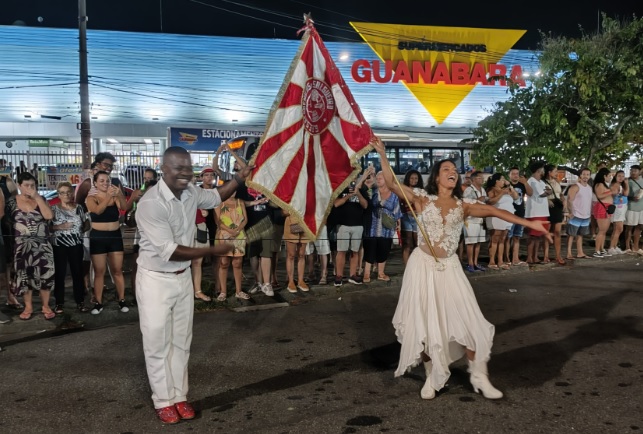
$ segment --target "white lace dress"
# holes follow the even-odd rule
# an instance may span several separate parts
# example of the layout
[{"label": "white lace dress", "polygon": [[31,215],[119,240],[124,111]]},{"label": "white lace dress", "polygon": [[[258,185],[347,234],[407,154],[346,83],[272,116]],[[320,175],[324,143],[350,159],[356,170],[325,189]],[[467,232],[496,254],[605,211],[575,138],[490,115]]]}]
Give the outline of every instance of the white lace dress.
[{"label": "white lace dress", "polygon": [[[432,243],[440,264],[430,255],[417,247],[410,256],[405,270],[398,304],[392,321],[401,347],[400,361],[394,376],[400,376],[421,362],[421,352],[428,354],[432,361],[431,386],[436,390],[442,389],[450,376],[449,365],[463,356],[465,347],[476,352],[476,360],[485,361],[489,360],[495,330],[493,325],[486,321],[478,305],[472,288],[455,253],[457,249],[463,223],[463,209],[461,200],[443,216],[441,209],[433,203],[438,197],[428,195],[424,190],[414,189],[414,194],[426,197],[430,200],[418,217]],[[423,236],[418,232],[418,245],[425,245]],[[464,199],[468,204],[475,200]]]}]

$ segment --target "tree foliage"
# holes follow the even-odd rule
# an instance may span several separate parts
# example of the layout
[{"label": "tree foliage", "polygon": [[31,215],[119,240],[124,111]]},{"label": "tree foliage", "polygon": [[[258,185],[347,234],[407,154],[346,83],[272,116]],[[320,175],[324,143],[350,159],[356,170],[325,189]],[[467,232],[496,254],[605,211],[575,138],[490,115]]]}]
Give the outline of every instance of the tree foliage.
[{"label": "tree foliage", "polygon": [[608,18],[604,14],[600,33],[584,34],[578,40],[542,34],[540,51],[536,53],[539,63],[540,72],[526,87],[510,86],[509,100],[496,104],[489,114],[473,131],[474,163],[478,166],[495,166],[505,169],[514,165],[525,167],[533,160],[545,160],[553,164],[570,164],[576,166],[589,166],[600,161],[607,161],[611,165],[618,165],[632,156],[641,152],[643,140],[643,20],[635,18],[622,22]]}]

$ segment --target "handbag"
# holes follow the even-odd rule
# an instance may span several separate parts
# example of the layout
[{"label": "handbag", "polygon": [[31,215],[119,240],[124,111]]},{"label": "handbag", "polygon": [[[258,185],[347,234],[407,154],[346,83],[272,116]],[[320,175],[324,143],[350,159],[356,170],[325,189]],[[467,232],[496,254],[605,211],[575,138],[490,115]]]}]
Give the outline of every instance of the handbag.
[{"label": "handbag", "polygon": [[82,233],[88,232],[91,228],[91,221],[88,215],[83,213],[82,209],[79,205],[76,210],[77,215],[81,216],[81,220],[83,215],[84,214],[85,218],[82,222],[82,224],[81,229]]},{"label": "handbag", "polygon": [[382,226],[387,229],[395,229],[397,225],[395,219],[387,213],[385,212],[380,208],[380,219],[382,223]]},{"label": "handbag", "polygon": [[608,215],[613,215],[616,209],[616,206],[612,204],[610,204],[607,206],[599,199],[597,198],[599,202],[605,209]]},{"label": "handbag", "polygon": [[549,183],[549,181],[545,181],[551,190],[551,192],[554,196],[555,197],[551,200],[552,206],[553,204],[552,208],[565,208],[565,205],[560,197],[556,196],[556,190],[554,190],[554,186]]},{"label": "handbag", "polygon": [[125,215],[125,223],[127,227],[132,228],[137,227],[135,215],[136,211],[135,209],[130,211]]},{"label": "handbag", "polygon": [[300,224],[296,223],[290,225],[290,232],[293,234],[300,234],[304,233],[304,229],[303,228]]},{"label": "handbag", "polygon": [[208,242],[208,231],[197,228],[196,233],[196,241],[202,244],[204,244]]}]

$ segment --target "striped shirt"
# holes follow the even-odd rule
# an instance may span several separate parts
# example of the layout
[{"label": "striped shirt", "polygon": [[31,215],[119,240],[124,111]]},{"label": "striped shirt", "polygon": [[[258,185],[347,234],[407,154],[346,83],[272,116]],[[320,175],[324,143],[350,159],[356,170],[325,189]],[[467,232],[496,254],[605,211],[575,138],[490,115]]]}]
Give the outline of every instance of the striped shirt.
[{"label": "striped shirt", "polygon": [[51,207],[54,213],[54,217],[52,221],[53,225],[60,225],[69,222],[73,224],[72,228],[68,229],[53,231],[53,245],[55,246],[72,247],[83,243],[83,235],[82,230],[83,224],[87,217],[82,206],[78,205],[77,204],[75,210],[68,210],[64,209],[58,205]]}]

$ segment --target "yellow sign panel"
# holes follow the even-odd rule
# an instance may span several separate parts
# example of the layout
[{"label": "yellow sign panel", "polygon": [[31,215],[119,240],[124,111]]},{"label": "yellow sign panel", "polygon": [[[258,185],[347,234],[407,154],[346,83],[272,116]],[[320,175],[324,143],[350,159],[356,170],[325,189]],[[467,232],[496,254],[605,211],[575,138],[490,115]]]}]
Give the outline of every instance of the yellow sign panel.
[{"label": "yellow sign panel", "polygon": [[367,23],[350,23],[382,61],[359,60],[354,63],[351,71],[354,80],[358,82],[402,82],[440,125],[476,85],[506,85],[506,80],[494,80],[489,77],[508,77],[524,85],[521,68],[517,66],[508,71],[506,67],[498,63],[517,41],[525,34],[526,30],[488,29]]}]

